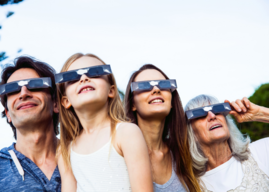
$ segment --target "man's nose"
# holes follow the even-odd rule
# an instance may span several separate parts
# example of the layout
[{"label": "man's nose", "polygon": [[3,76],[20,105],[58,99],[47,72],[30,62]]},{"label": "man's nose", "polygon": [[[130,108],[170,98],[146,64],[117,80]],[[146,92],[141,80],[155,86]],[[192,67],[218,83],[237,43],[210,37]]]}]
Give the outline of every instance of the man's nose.
[{"label": "man's nose", "polygon": [[19,97],[21,100],[24,100],[29,97],[32,97],[32,95],[31,91],[28,90],[26,86],[22,86]]}]

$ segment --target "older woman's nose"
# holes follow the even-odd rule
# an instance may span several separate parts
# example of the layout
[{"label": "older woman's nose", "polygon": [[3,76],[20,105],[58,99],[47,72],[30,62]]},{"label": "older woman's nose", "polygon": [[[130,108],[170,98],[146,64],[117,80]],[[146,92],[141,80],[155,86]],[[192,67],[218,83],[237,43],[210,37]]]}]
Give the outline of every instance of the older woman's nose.
[{"label": "older woman's nose", "polygon": [[216,117],[216,116],[213,112],[209,111],[208,110],[207,119],[209,121],[210,121],[217,118]]}]

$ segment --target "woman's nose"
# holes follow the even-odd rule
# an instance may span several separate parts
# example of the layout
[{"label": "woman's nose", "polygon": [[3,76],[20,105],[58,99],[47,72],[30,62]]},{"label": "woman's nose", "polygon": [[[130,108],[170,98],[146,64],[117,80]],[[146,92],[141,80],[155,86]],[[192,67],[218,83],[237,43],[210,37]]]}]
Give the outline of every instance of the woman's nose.
[{"label": "woman's nose", "polygon": [[154,86],[152,90],[152,94],[156,93],[160,93],[160,89],[156,86]]},{"label": "woman's nose", "polygon": [[213,112],[209,111],[208,112],[207,117],[208,121],[210,121],[217,118],[216,117],[216,116]]}]

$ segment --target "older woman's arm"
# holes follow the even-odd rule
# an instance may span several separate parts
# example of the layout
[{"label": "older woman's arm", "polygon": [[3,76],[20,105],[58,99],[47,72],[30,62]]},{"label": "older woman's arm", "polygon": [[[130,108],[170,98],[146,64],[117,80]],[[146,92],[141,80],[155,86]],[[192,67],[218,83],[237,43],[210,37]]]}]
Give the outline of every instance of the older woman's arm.
[{"label": "older woman's arm", "polygon": [[229,102],[231,106],[233,110],[229,113],[234,116],[239,123],[245,122],[256,121],[260,122],[269,123],[269,108],[263,107],[264,106],[259,106],[255,104],[250,102],[245,96],[242,100],[239,100],[239,99],[233,102],[230,102],[227,100],[225,100],[225,102]]}]

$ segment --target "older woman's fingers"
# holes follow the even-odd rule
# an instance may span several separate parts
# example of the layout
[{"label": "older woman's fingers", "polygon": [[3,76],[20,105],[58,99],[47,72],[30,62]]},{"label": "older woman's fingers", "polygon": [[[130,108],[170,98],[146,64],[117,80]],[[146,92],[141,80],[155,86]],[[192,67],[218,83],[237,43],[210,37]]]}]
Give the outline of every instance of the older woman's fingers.
[{"label": "older woman's fingers", "polygon": [[239,112],[237,112],[234,110],[233,110],[229,112],[229,114],[234,116],[237,121],[237,122],[241,123],[242,121],[242,119],[238,113]]},{"label": "older woman's fingers", "polygon": [[231,107],[237,112],[241,112],[242,110],[241,109],[236,102],[234,102],[234,101],[230,103]]},{"label": "older woman's fingers", "polygon": [[244,97],[242,100],[247,108],[251,107],[250,106],[250,102],[248,98]]},{"label": "older woman's fingers", "polygon": [[238,106],[240,107],[243,112],[247,112],[247,109],[244,104],[241,100],[238,99],[235,101]]},{"label": "older woman's fingers", "polygon": [[229,103],[230,105],[230,101],[228,100],[224,100],[224,103]]}]

